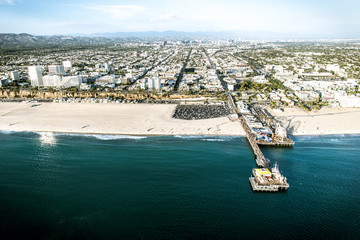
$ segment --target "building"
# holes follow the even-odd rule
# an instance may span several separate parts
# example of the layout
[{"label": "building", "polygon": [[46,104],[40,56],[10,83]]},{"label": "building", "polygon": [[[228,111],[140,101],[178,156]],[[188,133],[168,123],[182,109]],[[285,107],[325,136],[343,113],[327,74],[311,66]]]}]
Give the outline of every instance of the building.
[{"label": "building", "polygon": [[59,87],[61,86],[62,78],[61,76],[57,75],[45,75],[47,76],[43,76],[43,86],[46,87]]},{"label": "building", "polygon": [[257,83],[264,84],[268,82],[268,81],[265,77],[265,75],[259,75],[254,77],[253,77],[252,81]]},{"label": "building", "polygon": [[81,76],[66,76],[68,77],[63,77],[62,80],[61,86],[65,88],[74,87],[79,87],[81,85],[82,81],[82,80]]},{"label": "building", "polygon": [[95,64],[95,68],[99,70],[99,71],[108,72],[110,71],[110,65],[107,63],[103,63],[105,64]]},{"label": "building", "polygon": [[0,87],[3,87],[8,85],[9,81],[7,79],[3,79],[1,80],[0,81]]},{"label": "building", "polygon": [[234,84],[228,84],[228,90],[230,91],[234,91]]},{"label": "building", "polygon": [[125,77],[126,78],[121,78],[121,79],[120,83],[123,84],[129,84],[130,83],[130,79]]},{"label": "building", "polygon": [[72,66],[72,61],[68,61],[70,60],[66,61],[63,61],[63,66],[65,71],[67,71],[71,70]]},{"label": "building", "polygon": [[161,81],[159,77],[157,76],[153,78],[154,84],[154,89],[156,90],[160,90],[161,86]]},{"label": "building", "polygon": [[154,89],[154,79],[152,78],[148,78],[147,81],[147,88],[150,89]]},{"label": "building", "polygon": [[156,76],[157,77],[148,78],[147,81],[147,88],[150,89],[160,90],[161,86],[161,82],[160,78]]},{"label": "building", "polygon": [[80,89],[83,90],[90,90],[92,86],[85,83],[83,83],[80,85]]},{"label": "building", "polygon": [[18,71],[12,71],[11,70],[10,75],[11,80],[20,80],[20,76]]},{"label": "building", "polygon": [[113,74],[109,75],[103,76],[97,79],[96,81],[98,84],[102,84],[113,83],[115,82],[115,76],[116,75]]},{"label": "building", "polygon": [[109,72],[110,71],[110,67],[108,63],[106,63],[103,65],[103,69],[105,72]]},{"label": "building", "polygon": [[48,69],[49,73],[56,74],[65,74],[64,67],[63,65],[52,65],[48,66]]},{"label": "building", "polygon": [[32,86],[36,87],[43,86],[42,75],[42,71],[40,66],[29,66],[28,68],[29,74],[29,78]]}]

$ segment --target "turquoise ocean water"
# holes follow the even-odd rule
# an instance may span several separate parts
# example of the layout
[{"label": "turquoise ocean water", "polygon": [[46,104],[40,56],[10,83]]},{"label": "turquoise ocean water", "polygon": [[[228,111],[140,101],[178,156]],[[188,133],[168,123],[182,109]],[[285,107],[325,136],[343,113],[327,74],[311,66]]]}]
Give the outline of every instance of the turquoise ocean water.
[{"label": "turquoise ocean water", "polygon": [[212,137],[196,136],[192,137],[170,136],[147,137],[107,136],[89,136],[58,134],[49,139],[36,133],[4,133],[0,134],[0,239],[360,239],[360,136],[350,135],[293,137],[296,143],[294,148],[262,148],[265,156],[279,163],[280,169],[287,178],[291,186],[287,193],[253,193],[248,179],[255,164],[254,157],[245,137]]}]

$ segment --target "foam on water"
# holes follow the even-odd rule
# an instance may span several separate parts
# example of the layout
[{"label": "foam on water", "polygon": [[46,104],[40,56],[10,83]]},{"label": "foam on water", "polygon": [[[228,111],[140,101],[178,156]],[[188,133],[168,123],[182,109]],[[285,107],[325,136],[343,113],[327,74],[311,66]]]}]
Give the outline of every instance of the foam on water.
[{"label": "foam on water", "polygon": [[175,138],[188,139],[199,139],[204,137],[204,135],[174,135]]},{"label": "foam on water", "polygon": [[1,130],[0,133],[8,135],[15,133],[15,131],[13,131]]},{"label": "foam on water", "polygon": [[219,136],[201,135],[176,135],[173,137],[188,140],[194,140],[198,139],[202,141],[215,141],[219,142],[230,141],[230,140],[242,138],[242,136]]},{"label": "foam on water", "polygon": [[222,142],[227,140],[225,139],[200,139],[203,141],[217,142]]},{"label": "foam on water", "polygon": [[95,138],[99,140],[106,140],[106,141],[110,140],[114,140],[129,139],[138,140],[142,139],[146,139],[148,137],[144,136],[139,136],[123,135],[90,135],[90,136]]},{"label": "foam on water", "polygon": [[95,138],[99,140],[106,140],[104,141],[112,140],[131,139],[138,140],[147,138],[146,136],[142,136],[124,135],[112,135],[94,134],[88,134],[70,133],[56,133],[57,136],[65,136],[82,137],[86,137]]},{"label": "foam on water", "polygon": [[50,132],[40,132],[36,134],[39,134],[40,138],[41,144],[46,145],[55,145],[56,143],[56,139],[54,133]]}]

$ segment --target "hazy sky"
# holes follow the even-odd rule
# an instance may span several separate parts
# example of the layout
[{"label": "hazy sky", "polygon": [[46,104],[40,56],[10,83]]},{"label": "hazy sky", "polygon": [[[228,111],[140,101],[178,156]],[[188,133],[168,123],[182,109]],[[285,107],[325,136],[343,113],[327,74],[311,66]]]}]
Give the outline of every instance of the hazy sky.
[{"label": "hazy sky", "polygon": [[59,0],[55,1],[49,0],[0,0],[0,33],[6,33],[10,32],[19,33],[24,32],[34,34],[100,33],[105,32],[142,31],[164,31],[168,30],[187,31],[220,31],[229,30],[266,31],[278,33],[293,33],[298,35],[317,36],[351,37],[355,36],[360,37],[360,1],[356,0],[228,0],[147,0],[96,0]]}]

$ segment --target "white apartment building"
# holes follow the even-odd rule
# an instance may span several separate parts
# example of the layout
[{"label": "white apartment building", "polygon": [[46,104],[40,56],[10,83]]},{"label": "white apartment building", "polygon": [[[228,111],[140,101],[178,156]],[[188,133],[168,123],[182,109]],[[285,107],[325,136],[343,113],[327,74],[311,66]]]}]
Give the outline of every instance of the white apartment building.
[{"label": "white apartment building", "polygon": [[160,90],[161,86],[161,81],[159,77],[157,76],[153,78],[154,84],[154,89],[156,90]]},{"label": "white apartment building", "polygon": [[78,87],[81,85],[82,81],[82,77],[80,76],[69,76],[65,77],[57,75],[45,75],[47,76],[43,76],[43,85],[40,86],[49,87],[54,87],[58,88],[62,87],[66,88],[71,87]]},{"label": "white apartment building", "polygon": [[68,77],[63,77],[62,80],[62,87],[68,88],[69,87],[79,87],[81,85],[82,81],[82,80],[81,76],[66,76]]},{"label": "white apartment building", "polygon": [[11,80],[20,80],[20,76],[18,71],[12,71],[11,70],[10,75]]},{"label": "white apartment building", "polygon": [[48,66],[48,69],[49,73],[54,74],[65,74],[64,67],[63,65],[52,65]]},{"label": "white apartment building", "polygon": [[30,66],[28,67],[29,77],[30,81],[32,86],[36,87],[43,86],[42,75],[42,71],[40,66]]},{"label": "white apartment building", "polygon": [[72,67],[72,61],[68,61],[70,60],[66,61],[63,61],[63,66],[65,71],[69,71]]},{"label": "white apartment building", "polygon": [[58,75],[45,75],[47,76],[43,76],[43,86],[48,87],[60,87],[61,85],[62,77]]}]

